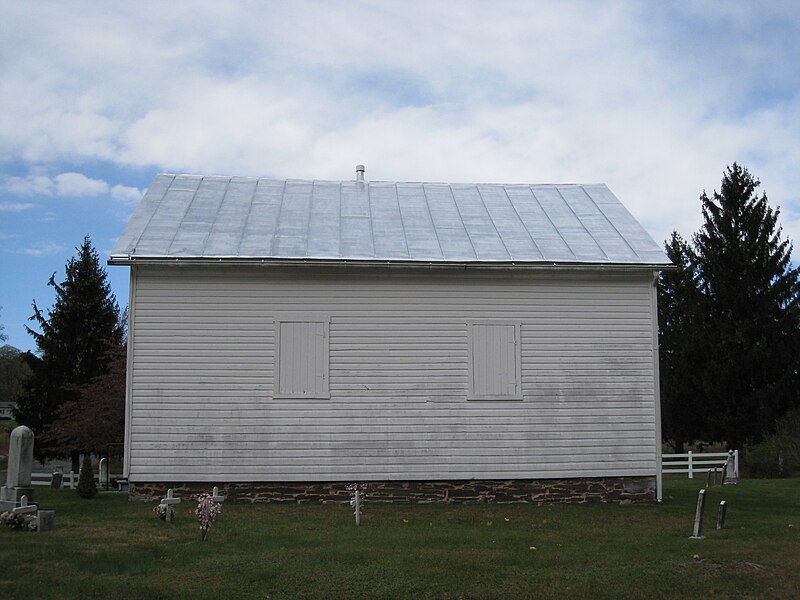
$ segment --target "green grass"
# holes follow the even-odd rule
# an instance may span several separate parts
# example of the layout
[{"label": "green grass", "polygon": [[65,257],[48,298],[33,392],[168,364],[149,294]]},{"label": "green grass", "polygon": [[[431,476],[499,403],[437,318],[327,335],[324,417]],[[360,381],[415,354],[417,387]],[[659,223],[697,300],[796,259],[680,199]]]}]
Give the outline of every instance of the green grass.
[{"label": "green grass", "polygon": [[[190,501],[179,505],[176,520],[169,525],[154,518],[151,504],[130,503],[125,496],[109,493],[85,501],[69,490],[36,489],[39,506],[56,510],[56,531],[43,533],[0,531],[0,598],[103,598],[122,594],[135,598],[700,598],[800,598],[800,480],[746,480],[737,485],[709,489],[704,540],[689,540],[700,480],[667,479],[664,505],[388,505],[366,504],[362,527],[355,527],[350,508],[344,505],[260,505],[226,504],[207,542],[202,542]],[[721,499],[729,501],[726,529],[715,531],[716,508]]]}]

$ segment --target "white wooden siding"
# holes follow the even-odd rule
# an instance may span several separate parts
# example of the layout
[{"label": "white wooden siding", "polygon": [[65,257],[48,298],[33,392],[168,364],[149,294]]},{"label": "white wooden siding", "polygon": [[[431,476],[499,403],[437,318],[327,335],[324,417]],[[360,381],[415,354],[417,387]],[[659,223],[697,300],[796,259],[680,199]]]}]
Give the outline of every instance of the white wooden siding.
[{"label": "white wooden siding", "polygon": [[[518,478],[649,475],[656,474],[655,388],[650,273],[524,273],[508,277],[493,271],[318,270],[212,267],[162,267],[139,265],[133,293],[131,394],[128,452],[131,481],[211,481]],[[329,315],[329,399],[275,397],[276,324],[287,311]],[[521,401],[469,401],[469,322],[519,322]]]}]

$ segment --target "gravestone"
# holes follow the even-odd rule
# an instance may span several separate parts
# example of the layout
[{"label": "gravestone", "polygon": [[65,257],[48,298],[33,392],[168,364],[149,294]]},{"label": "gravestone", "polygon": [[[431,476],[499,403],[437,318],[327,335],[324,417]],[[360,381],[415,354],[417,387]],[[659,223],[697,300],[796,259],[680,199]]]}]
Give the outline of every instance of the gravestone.
[{"label": "gravestone", "polygon": [[724,528],[725,521],[726,517],[727,506],[727,502],[724,500],[720,502],[716,528],[719,529],[717,530]]},{"label": "gravestone", "polygon": [[170,522],[174,511],[173,505],[180,503],[181,499],[173,496],[173,491],[170,487],[167,491],[166,497],[161,499],[160,504],[165,510],[165,521]]},{"label": "gravestone", "polygon": [[15,508],[20,499],[24,496],[33,501],[33,489],[31,485],[31,476],[33,460],[34,434],[28,427],[21,425],[13,430],[10,436],[6,484],[0,488],[0,510],[10,510]]},{"label": "gravestone", "polygon": [[689,539],[694,539],[699,540],[704,539],[702,532],[703,518],[704,514],[706,489],[702,489],[699,491],[693,533]]},{"label": "gravestone", "polygon": [[104,457],[100,459],[98,469],[98,483],[100,487],[108,488],[109,479],[108,464],[108,459]]},{"label": "gravestone", "polygon": [[723,480],[723,485],[734,485],[738,483],[738,474],[736,471],[735,458],[732,450],[728,452],[728,457],[725,462]]},{"label": "gravestone", "polygon": [[225,496],[219,494],[218,486],[214,486],[210,498],[213,502],[217,502],[220,503],[224,501],[225,500]]},{"label": "gravestone", "polygon": [[51,510],[39,510],[37,513],[37,531],[41,532],[54,530],[55,526],[55,511]]},{"label": "gravestone", "polygon": [[33,505],[29,504],[27,496],[23,495],[20,499],[19,506],[13,508],[11,512],[15,514],[29,514],[34,513],[38,510],[38,506],[34,504]]}]

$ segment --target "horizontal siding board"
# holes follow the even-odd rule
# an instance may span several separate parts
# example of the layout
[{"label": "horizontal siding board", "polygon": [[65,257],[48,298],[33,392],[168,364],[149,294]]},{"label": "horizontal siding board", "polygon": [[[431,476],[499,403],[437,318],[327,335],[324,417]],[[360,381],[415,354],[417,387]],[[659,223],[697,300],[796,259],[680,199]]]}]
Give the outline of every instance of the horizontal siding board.
[{"label": "horizontal siding board", "polygon": [[[196,420],[194,424],[178,430],[188,435],[210,436],[216,434],[223,435],[231,435],[235,440],[237,435],[252,434],[265,435],[264,426],[254,426],[250,421],[238,425],[234,431],[220,426],[217,432]],[[297,436],[322,436],[330,432],[333,428],[327,424],[316,426],[306,424],[281,423],[272,425],[268,428],[276,433],[287,433]],[[442,428],[428,423],[417,423],[414,427],[415,433],[431,436],[437,435],[442,431],[452,431],[457,428],[460,433],[471,435],[483,432],[487,429],[484,425],[476,424],[472,425],[460,424]],[[590,438],[598,431],[609,428],[606,422],[595,421],[590,423],[562,424],[561,434],[567,437]],[[537,435],[554,431],[553,423],[538,423],[533,425],[525,424],[511,424],[493,432],[498,438],[510,433],[527,433]],[[169,423],[159,424],[151,420],[145,422],[133,423],[131,429],[140,434],[152,434],[177,435],[175,427]],[[393,425],[372,425],[366,430],[377,435],[390,436],[408,431],[407,427],[399,424]],[[622,432],[626,430],[637,433],[654,431],[654,427],[633,422],[619,423],[615,420],[613,424],[615,432]],[[357,436],[366,434],[364,426],[348,424],[340,424],[336,427],[337,431],[350,436]]]},{"label": "horizontal siding board", "polygon": [[[349,443],[333,446],[325,442],[295,444],[288,447],[284,444],[273,443],[270,447],[233,449],[221,445],[214,449],[208,448],[203,451],[204,458],[227,459],[229,452],[249,458],[260,459],[279,458],[283,461],[287,459],[310,458],[322,454],[344,460],[351,460],[354,456],[371,457],[394,457],[413,456],[422,460],[429,454],[441,456],[443,460],[458,462],[467,457],[513,456],[530,458],[539,457],[549,462],[574,461],[576,456],[589,457],[593,460],[605,460],[609,455],[620,454],[649,458],[655,450],[645,451],[641,446],[620,444],[610,451],[608,447],[593,445],[578,446],[528,445],[520,447],[519,443],[498,445],[488,448],[478,448],[463,439],[456,442],[445,443],[432,440],[411,445],[394,444],[390,446],[364,442]],[[140,459],[152,459],[197,458],[197,448],[147,448],[138,455]]]},{"label": "horizontal siding board", "polygon": [[[137,268],[131,410],[131,480],[211,481],[223,474],[226,481],[371,478],[386,479],[599,476],[655,474],[653,349],[649,274],[511,275],[442,272],[431,278],[404,271],[304,271],[232,268],[147,268]],[[329,400],[273,398],[276,353],[276,325],[287,312],[323,315],[329,320]],[[468,400],[468,322],[483,319],[519,323],[522,401]]]},{"label": "horizontal siding board", "polygon": [[[169,449],[184,448],[194,448],[200,457],[204,449],[213,447],[258,449],[276,447],[294,447],[299,443],[297,435],[292,432],[260,431],[256,433],[222,433],[206,434],[202,436],[186,433],[177,434],[150,432],[145,429],[139,429],[140,439],[148,444],[141,451],[153,448]],[[588,445],[603,447],[636,443],[652,439],[648,436],[652,431],[622,431],[612,436],[607,435],[607,431],[598,430],[571,437],[549,431],[538,432],[534,440],[528,431],[507,432],[502,437],[502,441],[508,440],[509,443],[526,443],[535,448],[537,444],[562,444],[566,447],[577,448]],[[357,438],[348,432],[334,433],[327,432],[313,438],[325,444],[334,444],[344,447],[360,441],[386,443],[386,435],[371,434],[362,434]],[[463,442],[467,438],[470,442],[483,441],[499,444],[496,432],[475,431],[469,433],[469,438],[464,434],[448,432],[438,434],[434,439],[449,443]],[[399,431],[393,433],[391,437],[392,443],[412,442],[423,443],[418,434]]]}]

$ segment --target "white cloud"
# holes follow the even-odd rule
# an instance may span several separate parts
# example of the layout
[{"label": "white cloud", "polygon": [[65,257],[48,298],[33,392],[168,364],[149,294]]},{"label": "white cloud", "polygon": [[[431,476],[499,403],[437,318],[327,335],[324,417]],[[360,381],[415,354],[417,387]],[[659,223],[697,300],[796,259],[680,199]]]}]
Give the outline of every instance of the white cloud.
[{"label": "white cloud", "polygon": [[[52,177],[37,174],[24,177],[8,177],[5,182],[5,188],[9,193],[21,196],[54,196],[64,198],[86,198],[110,195],[113,200],[125,204],[131,204],[139,201],[143,194],[138,188],[119,184],[111,186],[104,180],[91,178],[81,173],[73,172],[65,172]],[[5,203],[0,205],[0,210],[11,211],[19,211],[34,207],[29,203]]]},{"label": "white cloud", "polygon": [[72,172],[59,174],[53,178],[56,186],[58,196],[71,198],[100,196],[109,192],[109,186],[105,181],[97,179],[91,179],[80,173]]},{"label": "white cloud", "polygon": [[22,196],[52,196],[55,191],[55,184],[49,177],[41,175],[31,175],[26,177],[8,177],[5,183],[6,190],[11,193]]},{"label": "white cloud", "polygon": [[[763,180],[771,201],[800,213],[800,146],[800,69],[790,57],[800,55],[797,14],[791,3],[763,6],[731,1],[721,15],[715,2],[682,3],[680,7],[643,2],[432,3],[363,1],[348,10],[327,2],[264,3],[208,2],[117,6],[97,12],[89,2],[6,6],[8,26],[0,43],[5,69],[0,85],[0,157],[33,161],[102,161],[174,171],[290,177],[348,178],[357,162],[365,162],[368,178],[461,181],[606,182],[659,241],[675,228],[687,236],[700,224],[699,193],[718,186],[724,167],[737,159]],[[139,190],[74,173],[54,177],[9,178],[5,186],[22,195],[70,195],[76,197],[107,194],[123,204],[139,200]]]},{"label": "white cloud", "polygon": [[21,212],[33,208],[35,204],[29,203],[22,203],[0,202],[0,212]]},{"label": "white cloud", "polygon": [[49,241],[47,242],[41,242],[33,246],[24,249],[22,252],[31,256],[37,257],[60,254],[65,250],[65,247],[53,241]]},{"label": "white cloud", "polygon": [[111,188],[111,195],[114,200],[124,204],[136,204],[142,199],[143,195],[142,191],[135,187],[126,186],[121,184],[117,184]]}]

